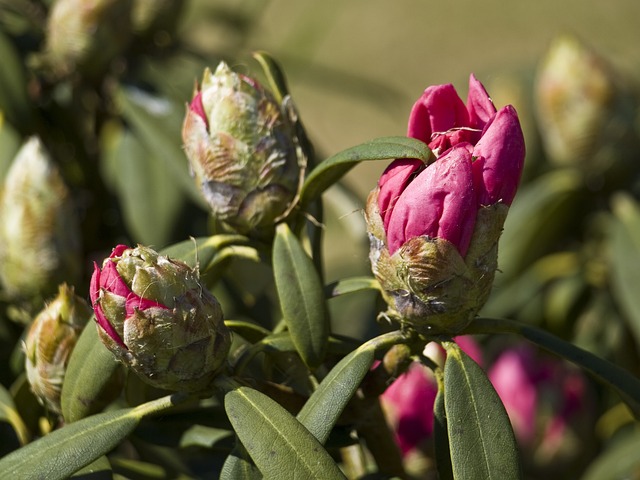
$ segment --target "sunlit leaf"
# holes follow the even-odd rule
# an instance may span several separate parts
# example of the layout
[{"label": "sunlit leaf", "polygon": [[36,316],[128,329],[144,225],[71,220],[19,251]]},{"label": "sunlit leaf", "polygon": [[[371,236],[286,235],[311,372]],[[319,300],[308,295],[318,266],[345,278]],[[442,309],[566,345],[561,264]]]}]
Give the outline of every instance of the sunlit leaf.
[{"label": "sunlit leaf", "polygon": [[273,267],[276,286],[284,319],[286,323],[292,339],[304,362],[310,366],[317,366],[323,361],[330,330],[329,318],[326,308],[323,289],[319,276],[311,260],[307,255],[299,241],[293,234],[286,224],[280,224],[277,228],[273,248]]},{"label": "sunlit leaf", "polygon": [[345,478],[331,457],[313,435],[285,409],[266,395],[247,387],[239,387],[227,393],[225,397],[225,408],[236,433],[253,460],[266,478],[281,478],[285,471],[287,478],[304,480],[311,479],[331,480]]},{"label": "sunlit leaf", "polygon": [[501,401],[491,383],[482,369],[454,343],[446,342],[445,346],[447,353],[444,370],[444,400],[453,475],[457,480],[481,480],[488,479],[497,480],[522,478],[516,442],[508,415]]}]

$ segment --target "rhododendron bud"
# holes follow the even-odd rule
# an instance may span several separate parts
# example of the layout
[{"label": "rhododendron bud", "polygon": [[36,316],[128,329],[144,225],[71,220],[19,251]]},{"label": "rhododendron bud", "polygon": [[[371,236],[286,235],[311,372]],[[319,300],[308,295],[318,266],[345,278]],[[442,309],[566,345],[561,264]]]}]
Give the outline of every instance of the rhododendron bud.
[{"label": "rhododendron bud", "polygon": [[297,143],[294,132],[291,99],[287,96],[280,105],[272,94],[251,78],[232,72],[225,63],[221,63],[213,75],[207,68],[204,74],[202,85],[190,104],[183,126],[184,147],[194,176],[216,219],[240,233],[271,232],[276,221],[291,208],[297,193],[301,176]]},{"label": "rhododendron bud", "polygon": [[81,234],[72,198],[59,170],[38,138],[32,137],[22,147],[16,156],[8,172],[0,198],[0,276],[6,295],[13,300],[41,301],[55,292],[59,284],[65,282],[74,283],[80,275],[80,253]]},{"label": "rhododendron bud", "polygon": [[27,378],[35,395],[48,410],[54,413],[60,413],[60,396],[68,362],[71,353],[83,328],[91,317],[93,312],[85,300],[74,294],[74,289],[63,283],[59,288],[58,296],[49,303],[45,307],[34,319],[25,339],[26,369]]},{"label": "rhododendron bud", "polygon": [[45,49],[48,63],[55,69],[64,74],[78,70],[88,75],[98,75],[102,73],[115,56],[121,52],[129,41],[131,32],[130,20],[131,16],[131,0],[56,0],[53,4],[47,21],[47,33]]},{"label": "rhododendron bud", "polygon": [[170,390],[199,391],[207,388],[224,364],[230,347],[230,332],[224,324],[222,310],[216,298],[199,282],[198,271],[181,262],[160,255],[152,249],[141,246],[132,249],[120,244],[104,262],[101,270],[96,264],[91,281],[90,292],[100,338],[105,345],[121,361],[152,385]]},{"label": "rhododendron bud", "polygon": [[497,246],[508,208],[514,198],[523,166],[525,151],[523,134],[514,108],[508,105],[497,112],[481,83],[471,75],[467,105],[463,103],[452,85],[429,87],[414,106],[409,120],[408,135],[428,143],[438,158],[428,164],[414,159],[397,159],[386,169],[367,201],[366,216],[371,243],[370,257],[374,274],[380,283],[389,308],[388,315],[418,329],[434,329],[454,333],[465,327],[485,302],[490,290],[497,265]]}]

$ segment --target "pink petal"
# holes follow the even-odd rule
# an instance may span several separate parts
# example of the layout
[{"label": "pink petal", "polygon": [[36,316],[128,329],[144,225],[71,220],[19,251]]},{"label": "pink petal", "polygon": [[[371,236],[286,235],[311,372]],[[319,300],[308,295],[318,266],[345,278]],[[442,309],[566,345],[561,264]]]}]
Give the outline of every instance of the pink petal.
[{"label": "pink petal", "polygon": [[393,210],[387,230],[388,247],[391,255],[410,238],[424,235],[446,239],[455,245],[462,256],[466,254],[474,228],[477,206],[473,185],[471,158],[467,144],[462,143],[447,151],[434,163],[429,166],[412,181],[402,193]]},{"label": "pink petal", "polygon": [[467,108],[469,115],[470,126],[482,131],[485,126],[496,113],[496,109],[491,99],[483,86],[472,73],[469,80],[469,88],[467,102]]},{"label": "pink petal", "polygon": [[100,287],[118,296],[127,297],[131,291],[130,289],[123,280],[117,270],[116,265],[112,260],[106,260],[99,278],[99,282]]},{"label": "pink petal", "polygon": [[143,311],[150,308],[156,308],[169,309],[166,306],[153,300],[143,298],[131,291],[127,297],[125,306],[126,310],[126,318],[128,318],[136,312],[134,311]]},{"label": "pink petal", "polygon": [[94,270],[90,282],[90,288],[89,293],[92,304],[96,304],[95,303],[99,297],[100,291],[100,280],[101,272],[96,262],[94,262]]},{"label": "pink petal", "polygon": [[465,106],[452,84],[428,87],[412,108],[409,120],[407,136],[421,140],[429,145],[435,139],[434,134],[445,132],[453,128],[469,126],[469,117]]},{"label": "pink petal", "polygon": [[124,251],[129,249],[131,248],[127,246],[122,244],[119,244],[113,249],[111,254],[109,258],[121,257]]},{"label": "pink petal", "polygon": [[412,177],[424,167],[424,163],[417,159],[398,159],[391,163],[383,173],[379,180],[378,206],[383,222],[386,231],[392,211],[399,197],[410,181]]},{"label": "pink petal", "polygon": [[93,308],[98,325],[117,343],[126,349],[126,347],[118,334],[106,318],[98,301],[100,294],[100,283],[101,273],[97,263],[94,262],[94,271],[90,283],[90,294],[91,304]]},{"label": "pink petal", "polygon": [[189,109],[195,113],[204,120],[207,129],[208,131],[209,126],[208,119],[204,110],[202,99],[202,93],[200,90],[193,99],[189,105]]},{"label": "pink petal", "polygon": [[520,180],[524,164],[525,152],[524,138],[515,109],[510,105],[501,109],[486,127],[484,132],[473,151],[474,160],[473,165],[474,183],[478,196],[478,203],[482,205],[491,205],[501,201],[509,206],[513,200]]}]

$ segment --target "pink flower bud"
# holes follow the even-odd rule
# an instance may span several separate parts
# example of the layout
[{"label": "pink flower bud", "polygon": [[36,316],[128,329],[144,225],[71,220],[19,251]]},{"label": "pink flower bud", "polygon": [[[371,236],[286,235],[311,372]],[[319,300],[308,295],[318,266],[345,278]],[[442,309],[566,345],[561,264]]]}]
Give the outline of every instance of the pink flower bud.
[{"label": "pink flower bud", "polygon": [[230,345],[230,333],[224,324],[221,307],[215,298],[199,281],[198,272],[181,262],[167,258],[146,247],[140,246],[132,249],[120,244],[103,263],[102,269],[95,265],[90,287],[90,295],[101,340],[114,355],[150,384],[170,390],[198,391],[206,388],[224,364]]}]

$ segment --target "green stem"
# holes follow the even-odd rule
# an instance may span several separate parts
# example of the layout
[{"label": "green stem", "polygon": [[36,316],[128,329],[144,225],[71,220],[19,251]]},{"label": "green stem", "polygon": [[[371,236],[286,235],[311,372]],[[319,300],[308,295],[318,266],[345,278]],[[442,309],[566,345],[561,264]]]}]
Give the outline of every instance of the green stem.
[{"label": "green stem", "polygon": [[629,372],[595,355],[534,326],[506,319],[490,318],[476,318],[464,332],[470,334],[485,334],[508,333],[519,335],[545,349],[578,365],[587,371],[603,383],[616,390],[632,411],[636,420],[640,420],[640,381]]}]

